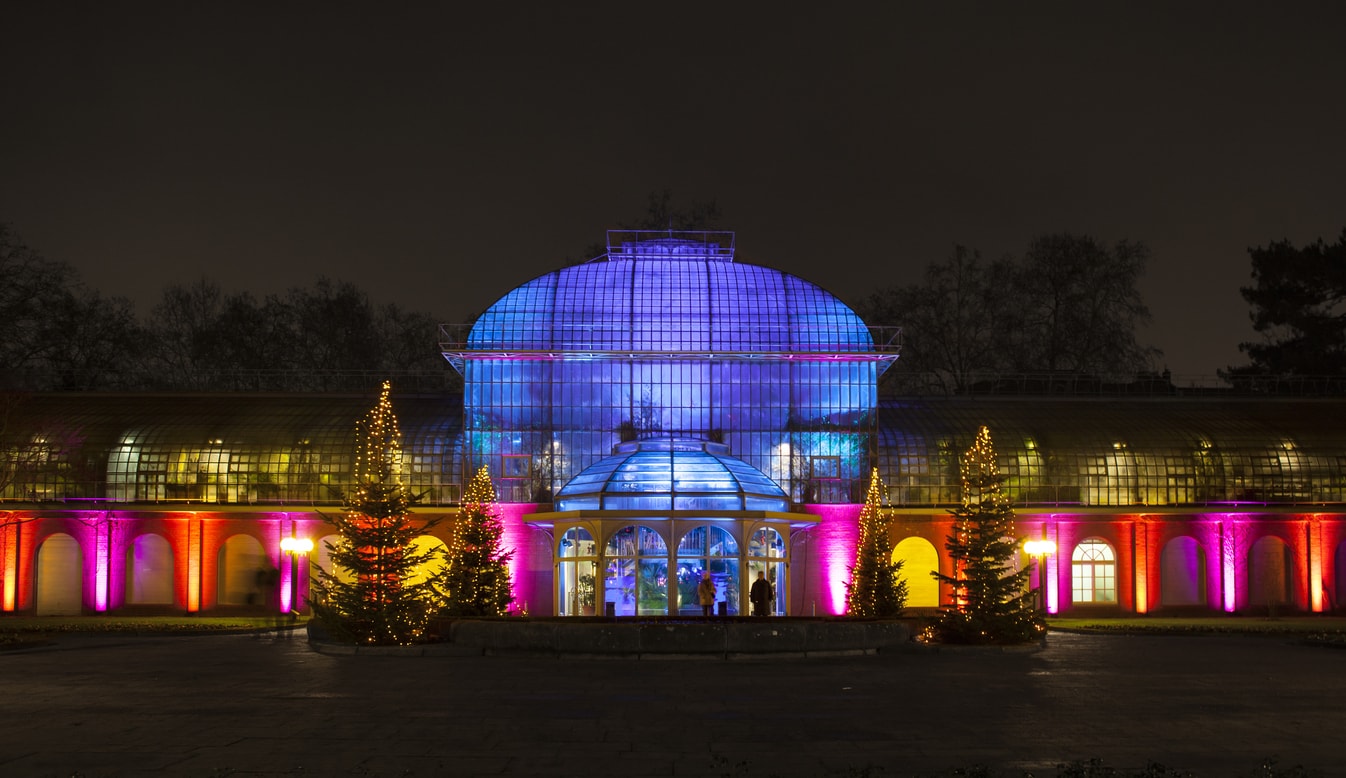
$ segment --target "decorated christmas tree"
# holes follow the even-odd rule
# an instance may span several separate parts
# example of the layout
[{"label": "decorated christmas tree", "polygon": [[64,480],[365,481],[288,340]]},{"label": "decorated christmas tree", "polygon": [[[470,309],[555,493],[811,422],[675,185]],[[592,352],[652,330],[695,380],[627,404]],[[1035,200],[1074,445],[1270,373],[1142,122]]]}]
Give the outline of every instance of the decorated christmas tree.
[{"label": "decorated christmas tree", "polygon": [[[318,620],[335,636],[366,644],[411,644],[423,638],[428,621],[444,604],[436,585],[444,575],[443,549],[418,550],[414,541],[435,523],[414,520],[410,512],[413,501],[401,480],[401,434],[389,399],[390,384],[385,382],[377,405],[357,425],[358,438],[353,491],[347,495],[344,515],[332,519],[341,538],[328,546],[334,570],[318,569],[319,595],[312,607]],[[335,567],[350,573],[339,577]]]},{"label": "decorated christmas tree", "polygon": [[1032,568],[1015,571],[1014,560],[1020,544],[1014,528],[1014,513],[1001,489],[1001,480],[989,431],[984,425],[979,430],[975,443],[961,458],[962,501],[959,508],[951,512],[955,520],[953,530],[946,543],[953,565],[953,575],[932,573],[941,582],[952,588],[952,601],[943,608],[933,630],[935,639],[952,643],[1009,644],[1031,642],[1045,634],[1045,621],[1033,606],[1032,593],[1025,588]]},{"label": "decorated christmas tree", "polygon": [[444,584],[447,590],[447,615],[458,617],[504,616],[513,599],[508,563],[514,552],[501,549],[502,526],[498,518],[495,491],[487,468],[483,466],[477,472],[466,490],[455,526],[449,554],[449,565]]},{"label": "decorated christmas tree", "polygon": [[907,583],[901,576],[902,561],[892,561],[892,546],[888,528],[889,516],[881,508],[881,484],[877,468],[873,468],[866,501],[859,516],[860,533],[855,565],[851,569],[851,580],[847,582],[847,615],[876,618],[896,618],[902,614],[908,595]]}]

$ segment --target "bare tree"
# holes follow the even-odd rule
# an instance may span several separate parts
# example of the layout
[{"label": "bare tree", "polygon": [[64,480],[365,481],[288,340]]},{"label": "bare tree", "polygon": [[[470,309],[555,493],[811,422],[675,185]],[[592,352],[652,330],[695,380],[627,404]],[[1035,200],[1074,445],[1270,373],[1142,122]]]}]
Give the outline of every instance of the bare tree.
[{"label": "bare tree", "polygon": [[857,310],[870,325],[899,324],[903,327],[903,349],[900,370],[894,374],[932,376],[942,390],[961,392],[981,373],[1005,370],[1012,364],[1006,352],[1015,318],[1012,295],[1007,292],[1015,275],[1013,266],[1007,258],[984,265],[980,253],[957,244],[946,261],[929,263],[921,282],[903,287],[894,287],[872,294]]},{"label": "bare tree", "polygon": [[1012,352],[1018,371],[1069,371],[1097,374],[1145,370],[1160,352],[1140,345],[1136,338],[1136,328],[1149,320],[1150,314],[1137,287],[1150,254],[1145,244],[1122,240],[1109,247],[1088,236],[1059,233],[1035,237],[1020,263],[1013,288],[1021,318]]},{"label": "bare tree", "polygon": [[143,340],[130,303],[120,298],[106,298],[84,287],[70,266],[46,259],[26,245],[7,224],[0,223],[0,310],[0,384],[33,390],[82,389],[108,385],[125,386],[131,381],[130,376],[138,362],[137,352]]}]

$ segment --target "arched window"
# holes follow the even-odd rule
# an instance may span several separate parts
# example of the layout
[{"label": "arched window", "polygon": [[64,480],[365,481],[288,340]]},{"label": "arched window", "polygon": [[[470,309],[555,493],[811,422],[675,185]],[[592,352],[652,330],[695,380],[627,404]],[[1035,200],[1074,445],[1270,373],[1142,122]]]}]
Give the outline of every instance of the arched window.
[{"label": "arched window", "polygon": [[240,605],[277,607],[275,566],[266,555],[260,542],[248,535],[236,535],[229,537],[219,549],[217,565],[217,603],[223,606]]},{"label": "arched window", "polygon": [[563,532],[557,548],[558,564],[557,578],[558,594],[558,615],[566,616],[581,615],[596,615],[597,579],[597,549],[595,541],[587,528],[573,527]]},{"label": "arched window", "polygon": [[613,602],[615,615],[668,615],[668,551],[666,543],[657,531],[645,526],[630,525],[618,530],[610,537],[605,550],[606,564],[604,587],[605,602]]},{"label": "arched window", "polygon": [[82,611],[83,571],[83,556],[81,547],[75,538],[65,533],[56,533],[45,539],[38,548],[36,559],[36,614],[40,616],[49,615],[79,615]]},{"label": "arched window", "polygon": [[1272,536],[1265,536],[1256,541],[1248,551],[1248,606],[1256,608],[1267,608],[1270,615],[1275,615],[1276,608],[1293,602],[1292,582],[1294,575],[1294,561],[1289,547],[1282,539]]},{"label": "arched window", "polygon": [[165,538],[156,534],[145,534],[136,537],[127,548],[125,570],[125,594],[127,604],[161,604],[172,605],[174,601],[173,576],[173,558],[171,546]]},{"label": "arched window", "polygon": [[1182,536],[1171,539],[1162,549],[1160,571],[1161,605],[1185,606],[1206,604],[1206,564],[1204,551],[1197,540],[1191,537]]},{"label": "arched window", "polygon": [[708,525],[694,528],[685,535],[679,544],[677,557],[678,609],[679,614],[701,614],[701,608],[697,594],[697,587],[703,573],[709,572],[716,587],[716,603],[725,602],[728,615],[737,615],[739,611],[739,571],[738,544],[729,532],[718,526]]},{"label": "arched window", "polygon": [[[356,578],[353,572],[347,568],[334,564],[331,556],[333,548],[338,548],[344,540],[340,535],[332,534],[320,538],[315,545],[315,550],[310,556],[314,566],[342,583],[351,584],[355,583]],[[314,579],[317,580],[317,570],[313,570]]]},{"label": "arched window", "polygon": [[1113,603],[1117,602],[1115,556],[1112,548],[1104,541],[1097,539],[1088,539],[1077,545],[1072,553],[1072,602],[1077,603]]}]

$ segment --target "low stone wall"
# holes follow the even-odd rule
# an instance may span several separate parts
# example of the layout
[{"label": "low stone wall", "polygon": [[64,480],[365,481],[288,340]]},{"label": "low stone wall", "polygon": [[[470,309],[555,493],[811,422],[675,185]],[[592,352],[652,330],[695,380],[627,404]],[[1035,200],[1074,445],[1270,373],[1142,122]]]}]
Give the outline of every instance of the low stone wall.
[{"label": "low stone wall", "polygon": [[766,655],[799,657],[872,654],[911,646],[911,624],[905,621],[866,621],[847,619],[779,618],[646,619],[566,618],[516,619],[447,620],[435,626],[440,642],[404,647],[376,647],[333,644],[311,635],[316,649],[325,653],[376,653],[402,655],[513,655],[596,656],[666,658],[729,658]]}]

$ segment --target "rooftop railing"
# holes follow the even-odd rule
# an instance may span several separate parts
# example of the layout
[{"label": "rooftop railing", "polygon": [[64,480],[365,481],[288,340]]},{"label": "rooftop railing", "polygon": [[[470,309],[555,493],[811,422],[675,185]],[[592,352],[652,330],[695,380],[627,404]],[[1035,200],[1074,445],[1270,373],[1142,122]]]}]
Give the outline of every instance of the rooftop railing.
[{"label": "rooftop railing", "polygon": [[1063,396],[1226,397],[1346,397],[1346,376],[1183,376],[1166,373],[1140,373],[1120,375],[1102,375],[1060,372],[1014,373],[972,373],[959,377],[941,373],[917,373],[897,369],[886,372],[880,388],[885,395],[928,396],[952,395],[963,396]]}]

